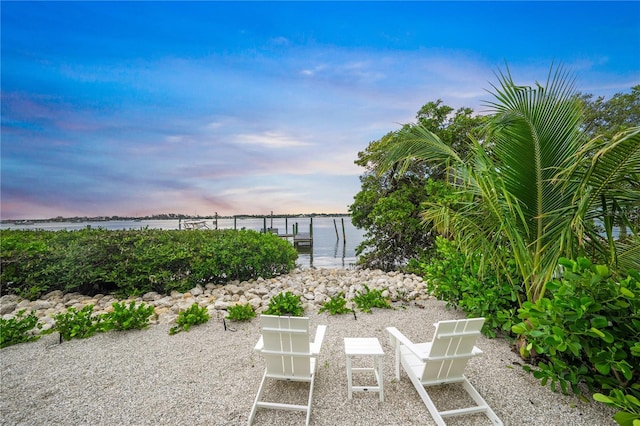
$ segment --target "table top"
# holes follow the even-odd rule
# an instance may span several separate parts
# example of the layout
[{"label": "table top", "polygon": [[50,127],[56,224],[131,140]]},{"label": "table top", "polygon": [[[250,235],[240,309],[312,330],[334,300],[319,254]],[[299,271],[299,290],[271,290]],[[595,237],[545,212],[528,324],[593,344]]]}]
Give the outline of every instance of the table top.
[{"label": "table top", "polygon": [[345,351],[346,355],[384,355],[384,352],[377,338],[344,338],[345,346]]}]

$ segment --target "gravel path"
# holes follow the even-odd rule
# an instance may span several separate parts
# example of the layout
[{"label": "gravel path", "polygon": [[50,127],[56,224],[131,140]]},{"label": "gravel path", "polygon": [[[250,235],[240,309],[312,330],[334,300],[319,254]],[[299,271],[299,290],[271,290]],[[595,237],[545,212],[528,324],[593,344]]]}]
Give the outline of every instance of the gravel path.
[{"label": "gravel path", "polygon": [[[264,369],[263,359],[252,350],[259,336],[259,319],[246,323],[233,323],[234,331],[224,331],[221,314],[206,323],[170,337],[168,324],[155,325],[146,330],[104,333],[84,340],[74,340],[58,344],[58,334],[49,335],[36,342],[17,345],[0,350],[0,419],[3,425],[236,425],[246,424]],[[328,329],[319,359],[311,422],[315,425],[423,425],[435,424],[404,371],[399,382],[395,380],[393,355],[384,328],[393,325],[415,342],[429,341],[434,331],[433,323],[440,320],[462,318],[462,312],[446,309],[442,301],[424,300],[391,310],[376,310],[371,314],[333,316],[309,312],[313,335],[317,324],[326,324]],[[543,424],[548,425],[614,425],[612,410],[601,404],[551,392],[519,366],[519,358],[504,340],[481,338],[476,342],[485,354],[470,361],[466,375],[506,425]],[[378,337],[385,351],[384,365],[385,401],[380,403],[377,394],[355,393],[352,400],[347,399],[345,360],[343,345],[343,337]],[[304,423],[304,413],[259,410],[254,425],[298,425]],[[449,404],[459,401],[458,388],[429,390],[436,403]],[[489,425],[485,416],[467,416],[450,421],[452,425]],[[267,389],[275,394],[285,392],[284,387],[274,385]],[[304,388],[290,383],[297,392]]]}]

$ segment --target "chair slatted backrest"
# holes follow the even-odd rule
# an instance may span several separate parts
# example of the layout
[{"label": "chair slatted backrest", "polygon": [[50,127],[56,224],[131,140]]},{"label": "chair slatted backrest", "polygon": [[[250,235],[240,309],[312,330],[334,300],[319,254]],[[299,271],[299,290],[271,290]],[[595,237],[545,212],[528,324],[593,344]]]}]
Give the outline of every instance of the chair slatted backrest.
[{"label": "chair slatted backrest", "polygon": [[461,380],[469,359],[476,355],[474,347],[485,319],[481,318],[459,320],[442,321],[436,324],[436,330],[422,376],[422,382],[444,382]]},{"label": "chair slatted backrest", "polygon": [[311,374],[309,330],[309,318],[300,317],[261,315],[261,319],[263,342],[263,352],[266,362],[268,375],[284,376],[294,378],[308,378]]}]

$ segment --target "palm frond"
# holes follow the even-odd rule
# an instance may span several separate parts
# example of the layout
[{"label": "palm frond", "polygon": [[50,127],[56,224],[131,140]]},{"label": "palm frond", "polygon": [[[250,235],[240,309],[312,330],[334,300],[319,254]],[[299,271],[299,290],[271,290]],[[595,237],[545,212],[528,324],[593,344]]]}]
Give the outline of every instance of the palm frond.
[{"label": "palm frond", "polygon": [[640,239],[635,238],[629,242],[617,242],[617,256],[618,266],[622,271],[627,271],[631,270],[640,271]]},{"label": "palm frond", "polygon": [[[635,127],[618,134],[607,144],[596,150],[593,154],[591,162],[582,180],[582,186],[592,188],[591,205],[597,203],[601,194],[615,196],[618,200],[627,199],[636,203],[640,198],[639,188],[632,185],[625,185],[640,169],[640,127]],[[598,141],[594,140],[584,146],[578,155],[585,156],[597,146]]]},{"label": "palm frond", "polygon": [[535,88],[515,85],[510,74],[499,74],[500,86],[494,86],[496,101],[487,103],[495,109],[496,114],[488,126],[488,133],[493,144],[498,166],[508,191],[522,203],[524,212],[534,231],[535,238],[556,238],[543,232],[549,221],[564,219],[551,213],[570,203],[572,194],[553,182],[553,178],[566,162],[566,158],[573,157],[580,147],[581,137],[579,132],[580,114],[579,104],[575,99],[572,80],[562,68],[551,70],[545,87],[538,84]]},{"label": "palm frond", "polygon": [[400,173],[404,173],[412,162],[427,162],[437,165],[444,165],[459,164],[463,162],[457,152],[444,142],[436,135],[427,129],[420,125],[411,125],[407,132],[403,132],[389,149],[386,156],[382,162],[382,170],[386,171],[391,169],[395,164],[401,164]]}]

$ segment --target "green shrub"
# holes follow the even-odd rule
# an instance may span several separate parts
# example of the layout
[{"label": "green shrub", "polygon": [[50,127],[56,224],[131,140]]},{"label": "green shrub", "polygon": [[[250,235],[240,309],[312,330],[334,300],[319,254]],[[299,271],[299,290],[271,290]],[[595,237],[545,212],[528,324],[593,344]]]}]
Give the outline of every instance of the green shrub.
[{"label": "green shrub", "polygon": [[303,316],[304,312],[300,296],[295,295],[288,291],[286,292],[277,294],[271,298],[267,310],[263,313],[267,315],[290,316]]},{"label": "green shrub", "polygon": [[232,306],[228,307],[228,316],[225,318],[235,321],[248,321],[255,317],[256,314],[252,306],[248,303],[244,305],[239,304]]},{"label": "green shrub", "polygon": [[60,332],[60,340],[70,340],[73,338],[86,338],[91,336],[98,332],[103,331],[103,316],[93,316],[93,305],[87,305],[79,311],[73,307],[69,307],[65,313],[56,314],[54,317],[55,323],[53,328],[48,331],[48,333],[55,331]]},{"label": "green shrub", "polygon": [[[115,329],[120,330],[141,329],[147,327],[149,319],[154,312],[154,308],[143,303],[136,307],[133,300],[128,306],[124,303],[113,303],[114,311],[107,314],[97,315],[93,314],[94,305],[87,305],[79,311],[73,307],[69,307],[66,312],[54,315],[54,326],[41,334],[50,334],[57,331],[60,335],[60,341],[76,338],[87,338],[99,332],[104,332]],[[33,312],[24,318],[24,310],[20,310],[14,319],[6,320],[0,319],[0,348],[18,343],[37,340],[40,336],[28,333],[35,328],[41,329],[42,325]]]},{"label": "green shrub", "polygon": [[33,311],[29,315],[25,316],[26,309],[18,311],[15,317],[10,319],[0,319],[0,348],[1,348],[20,343],[38,340],[40,336],[38,335],[31,334],[32,330],[42,328],[42,324],[38,322],[38,319]]},{"label": "green shrub", "polygon": [[640,423],[640,384],[637,383],[632,385],[632,391],[635,391],[636,396],[624,392],[618,389],[611,390],[608,397],[598,392],[592,396],[595,400],[616,408],[620,410],[614,415],[614,419],[620,426],[638,426]]},{"label": "green shrub", "polygon": [[340,292],[335,296],[331,297],[328,301],[323,304],[319,311],[321,313],[327,311],[332,315],[349,313],[353,311],[346,306],[347,302],[344,295],[344,292]]},{"label": "green shrub", "polygon": [[182,331],[189,331],[191,326],[206,323],[209,319],[209,315],[206,307],[200,307],[196,302],[184,311],[180,312],[176,321],[177,326],[171,328],[168,334],[173,335]]},{"label": "green shrub", "polygon": [[363,291],[356,291],[356,296],[352,299],[358,308],[358,309],[366,313],[371,313],[373,308],[392,309],[389,299],[382,297],[382,290],[376,289],[371,290],[367,285],[363,285],[364,289]]},{"label": "green shrub", "polygon": [[289,242],[269,233],[264,234],[249,230],[217,230],[185,231],[152,229],[126,230],[84,229],[75,231],[0,230],[0,295],[15,294],[25,298],[34,299],[49,291],[78,292],[83,294],[114,293],[121,297],[137,296],[152,291],[167,294],[174,290],[184,292],[198,285],[212,282],[223,283],[233,280],[244,281],[260,277],[269,278],[289,271],[295,267],[297,252]]},{"label": "green shrub", "polygon": [[131,301],[128,307],[125,302],[120,303],[115,302],[111,305],[114,309],[113,312],[104,315],[105,329],[113,329],[123,331],[123,330],[140,329],[148,327],[150,318],[154,313],[154,307],[149,305],[142,303],[136,307],[135,301]]},{"label": "green shrub", "polygon": [[0,230],[0,295],[9,294],[15,294],[23,298],[32,300],[41,294],[49,290],[49,281],[47,274],[47,266],[54,262],[57,254],[52,247],[53,234],[42,231],[34,231],[30,233],[10,230]]},{"label": "green shrub", "polygon": [[640,398],[640,390],[633,387],[640,379],[640,274],[632,270],[624,279],[614,279],[606,266],[594,265],[584,257],[576,260],[561,259],[560,263],[564,269],[562,277],[547,284],[547,296],[539,299],[535,303],[525,302],[517,315],[523,321],[513,326],[512,331],[520,337],[521,345],[520,351],[522,356],[538,362],[538,369],[532,374],[544,384],[549,383],[554,390],[559,383],[562,392],[567,392],[569,385],[574,392],[579,392],[577,385],[581,382],[604,389],[621,389]]},{"label": "green shrub", "polygon": [[[452,306],[462,309],[470,317],[485,317],[482,333],[492,337],[496,337],[496,330],[509,332],[514,322],[518,306],[518,291],[503,277],[498,276],[494,271],[485,271],[480,275],[479,261],[475,259],[468,259],[456,247],[454,243],[442,237],[436,237],[436,255],[428,259],[411,261],[408,266],[409,271],[423,276],[429,292],[439,299],[447,302],[447,307]],[[506,252],[504,258],[509,259]]]}]

